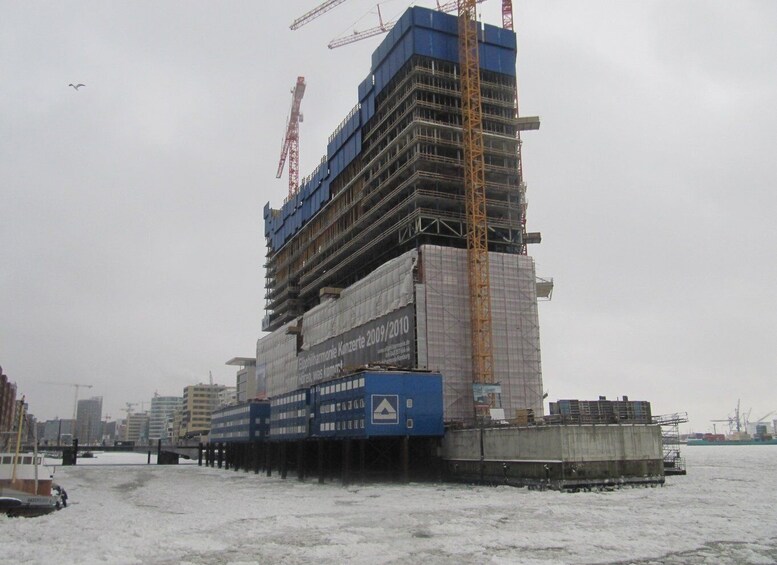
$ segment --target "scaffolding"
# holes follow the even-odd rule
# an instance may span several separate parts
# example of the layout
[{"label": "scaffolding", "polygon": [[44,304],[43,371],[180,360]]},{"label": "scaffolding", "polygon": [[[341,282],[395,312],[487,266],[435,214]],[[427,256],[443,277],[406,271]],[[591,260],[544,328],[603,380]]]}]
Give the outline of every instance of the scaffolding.
[{"label": "scaffolding", "polygon": [[[402,358],[401,367],[433,370],[443,375],[444,421],[466,423],[472,421],[473,409],[471,334],[470,325],[467,250],[442,246],[422,245],[418,251],[412,250],[387,262],[349,287],[330,291],[332,296],[303,314],[295,323],[282,327],[260,339],[257,348],[257,379],[265,383],[268,396],[284,394],[326,379],[325,371],[314,377],[311,366],[323,367],[316,362],[309,364],[308,359],[358,335],[369,335],[369,328],[404,315],[408,315],[408,356]],[[507,419],[514,420],[529,413],[541,415],[543,391],[541,370],[539,326],[534,263],[530,256],[490,252],[491,301],[494,306],[493,321],[493,359],[494,381],[501,385],[501,403]],[[327,364],[335,368],[341,360],[343,368],[351,362],[338,353]],[[381,352],[375,350],[372,358],[362,358],[361,362],[381,362]],[[389,351],[399,339],[391,340],[390,336],[382,345]]]},{"label": "scaffolding", "polygon": [[[269,316],[266,330],[275,330],[317,304],[321,287],[344,287],[356,281],[386,261],[424,243],[466,248],[467,225],[464,183],[461,98],[458,64],[417,55],[410,59],[376,98],[374,115],[362,128],[362,150],[331,184],[331,201],[278,250],[269,245],[266,261],[266,306]],[[517,157],[517,134],[519,127],[514,105],[515,76],[481,70],[483,141],[489,251],[520,253],[522,248],[521,196]]]},{"label": "scaffolding", "polygon": [[679,424],[688,422],[688,417],[686,412],[663,415],[658,415],[653,417],[653,423],[661,426],[662,433],[663,455],[664,469],[665,475],[686,475],[685,459],[681,457],[680,450],[680,441]]}]

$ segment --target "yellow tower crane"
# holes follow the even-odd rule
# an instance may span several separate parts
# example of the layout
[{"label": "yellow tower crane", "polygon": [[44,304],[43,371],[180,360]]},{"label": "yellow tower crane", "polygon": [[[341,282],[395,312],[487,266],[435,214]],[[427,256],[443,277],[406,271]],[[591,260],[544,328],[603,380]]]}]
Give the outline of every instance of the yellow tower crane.
[{"label": "yellow tower crane", "polygon": [[476,15],[477,0],[458,0],[458,21],[463,143],[464,151],[464,184],[467,224],[468,269],[471,318],[473,384],[489,384],[494,383],[492,341],[492,325],[489,270],[487,213],[486,206],[484,153],[479,55],[478,50],[478,27]]}]

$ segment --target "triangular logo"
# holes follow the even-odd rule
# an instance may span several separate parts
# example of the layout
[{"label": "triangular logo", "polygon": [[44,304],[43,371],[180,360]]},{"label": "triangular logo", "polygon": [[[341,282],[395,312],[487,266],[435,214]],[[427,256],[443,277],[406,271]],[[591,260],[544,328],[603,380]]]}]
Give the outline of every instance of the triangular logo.
[{"label": "triangular logo", "polygon": [[377,419],[396,419],[396,411],[387,398],[383,400],[378,406],[374,413],[374,417]]},{"label": "triangular logo", "polygon": [[373,397],[373,406],[374,406],[372,417],[373,422],[380,423],[398,423],[398,419],[397,404],[398,400],[396,396],[377,396]]}]

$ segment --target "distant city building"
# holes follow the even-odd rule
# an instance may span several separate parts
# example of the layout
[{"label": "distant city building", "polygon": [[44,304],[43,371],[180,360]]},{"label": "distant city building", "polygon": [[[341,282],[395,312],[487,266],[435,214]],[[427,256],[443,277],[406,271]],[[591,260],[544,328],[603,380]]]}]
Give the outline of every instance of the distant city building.
[{"label": "distant city building", "polygon": [[75,421],[71,419],[56,419],[52,420],[48,420],[43,423],[43,434],[38,439],[45,445],[60,445],[71,442],[73,437],[75,426]]},{"label": "distant city building", "polygon": [[550,421],[556,421],[567,424],[600,424],[623,423],[652,423],[651,407],[648,401],[629,401],[628,396],[623,396],[622,400],[609,401],[604,396],[600,396],[598,400],[594,401],[567,399],[549,403]]},{"label": "distant city building", "polygon": [[227,365],[239,367],[236,376],[236,401],[242,403],[257,397],[256,357],[236,357],[226,362]]},{"label": "distant city building", "polygon": [[136,445],[142,445],[148,443],[149,423],[150,418],[148,412],[133,413],[129,413],[127,417],[126,433],[125,440],[135,442]]},{"label": "distant city building", "polygon": [[119,438],[118,431],[118,422],[114,421],[107,421],[103,423],[102,430],[102,440],[104,444],[110,445],[114,443]]},{"label": "distant city building", "polygon": [[100,444],[102,437],[101,429],[102,423],[102,397],[94,397],[89,399],[79,400],[77,404],[76,433],[76,437],[80,443],[85,445],[94,444]]},{"label": "distant city building", "polygon": [[219,394],[227,388],[223,385],[213,384],[199,384],[188,386],[184,388],[181,422],[179,430],[179,438],[186,439],[207,435],[210,429],[211,414],[219,405]]},{"label": "distant city building", "polygon": [[170,433],[171,443],[175,443],[179,439],[185,437],[185,430],[183,424],[183,403],[181,407],[174,412],[172,420],[170,423]]},{"label": "distant city building", "polygon": [[151,407],[149,413],[149,423],[148,438],[150,442],[155,442],[161,439],[165,442],[169,441],[168,423],[173,417],[174,412],[182,406],[183,398],[179,396],[160,396],[155,394],[151,401]]},{"label": "distant city building", "polygon": [[14,422],[16,398],[16,384],[11,382],[6,374],[5,376],[0,366],[0,435],[0,446],[4,445],[4,440],[10,438],[10,433],[14,428]]}]

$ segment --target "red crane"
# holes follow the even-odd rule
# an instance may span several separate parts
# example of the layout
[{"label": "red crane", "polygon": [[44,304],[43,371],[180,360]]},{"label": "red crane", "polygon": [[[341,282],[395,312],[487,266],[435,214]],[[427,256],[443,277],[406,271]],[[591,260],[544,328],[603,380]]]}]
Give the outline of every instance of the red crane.
[{"label": "red crane", "polygon": [[283,170],[287,157],[289,162],[289,197],[293,196],[297,193],[299,186],[299,123],[304,120],[299,108],[306,88],[304,76],[298,76],[295,87],[291,90],[292,96],[291,108],[287,124],[286,133],[283,142],[276,178],[281,178]]},{"label": "red crane", "polygon": [[502,20],[503,28],[506,29],[513,30],[513,19],[512,0],[502,0]]}]

